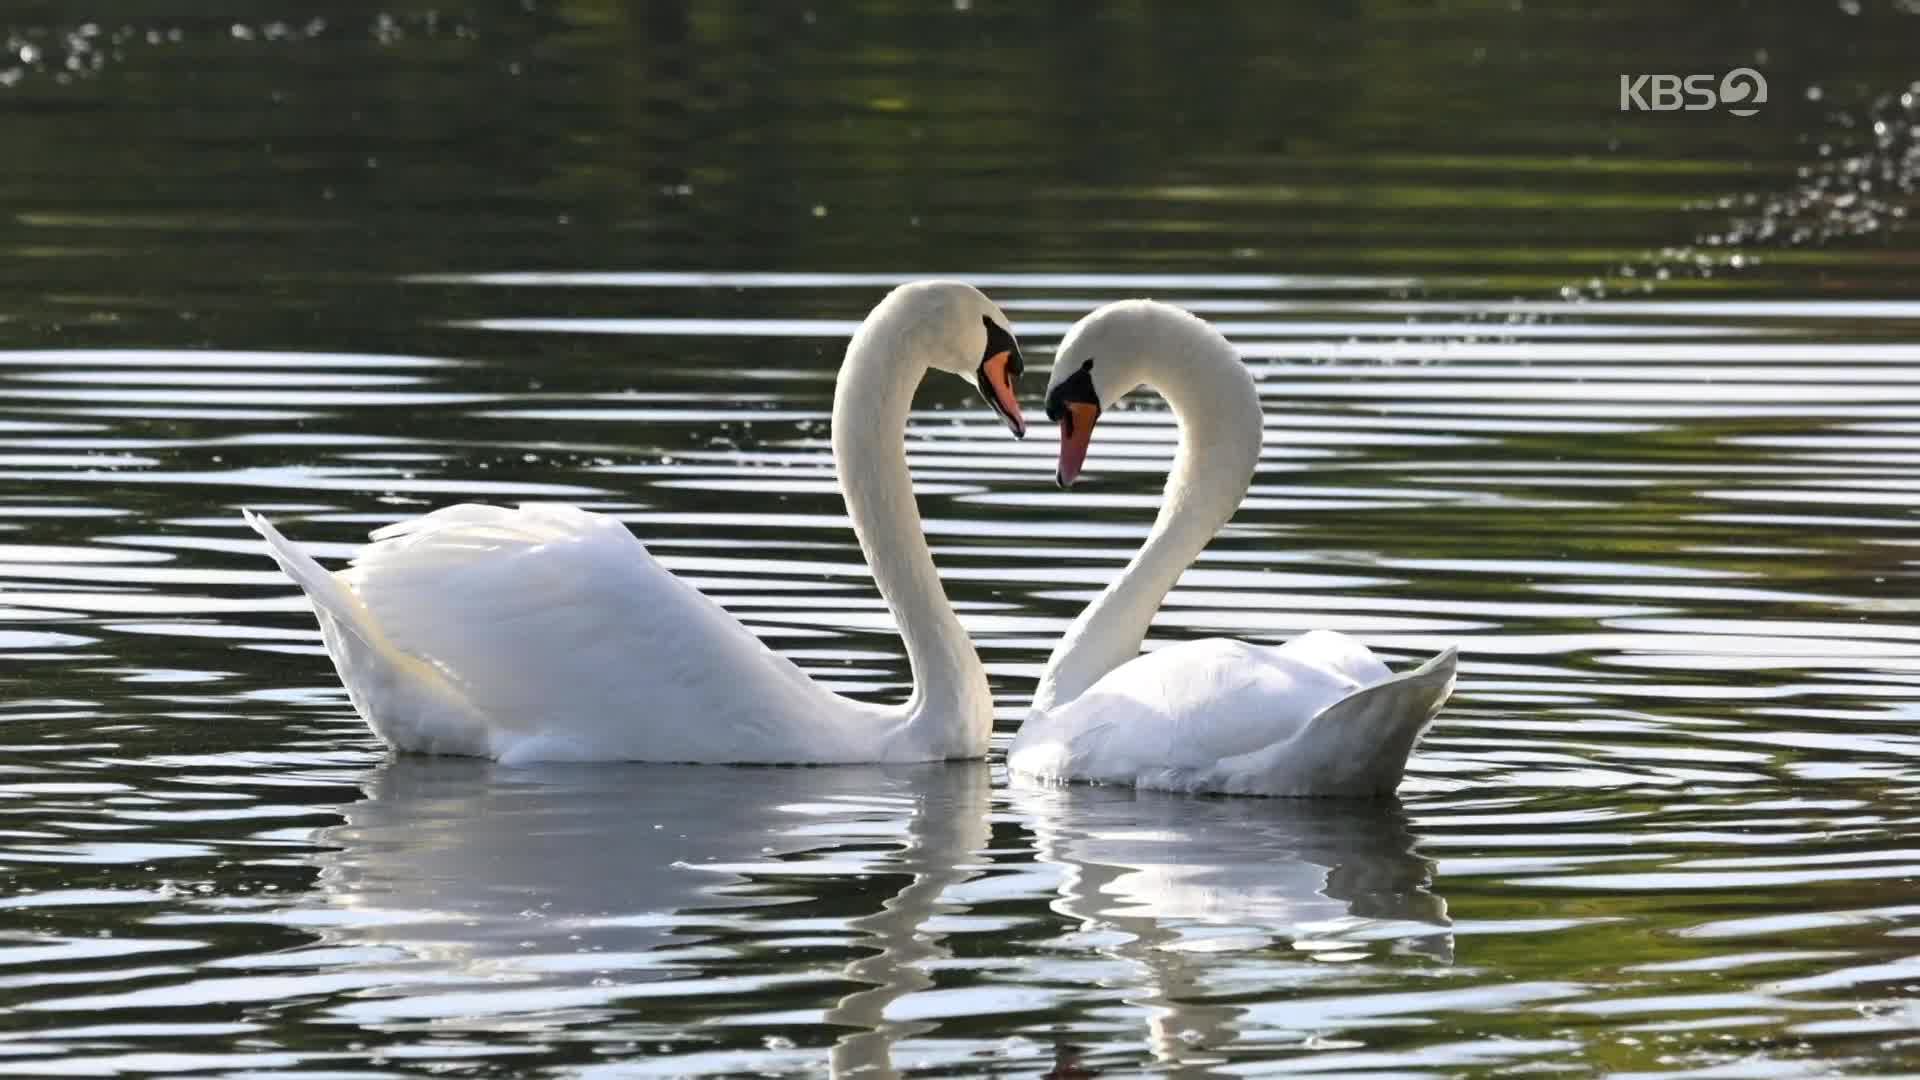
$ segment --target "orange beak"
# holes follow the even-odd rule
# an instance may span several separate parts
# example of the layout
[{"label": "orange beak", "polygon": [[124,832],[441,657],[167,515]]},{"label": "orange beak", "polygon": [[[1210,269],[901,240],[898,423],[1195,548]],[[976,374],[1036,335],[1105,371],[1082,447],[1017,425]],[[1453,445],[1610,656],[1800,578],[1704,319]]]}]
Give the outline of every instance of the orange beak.
[{"label": "orange beak", "polygon": [[1060,448],[1056,479],[1061,488],[1070,487],[1076,480],[1084,463],[1095,424],[1101,411],[1097,404],[1085,402],[1066,403],[1060,422]]},{"label": "orange beak", "polygon": [[1001,417],[1016,438],[1024,438],[1026,427],[1013,386],[1012,352],[1002,351],[987,358],[980,366],[978,375],[979,387],[989,404]]}]

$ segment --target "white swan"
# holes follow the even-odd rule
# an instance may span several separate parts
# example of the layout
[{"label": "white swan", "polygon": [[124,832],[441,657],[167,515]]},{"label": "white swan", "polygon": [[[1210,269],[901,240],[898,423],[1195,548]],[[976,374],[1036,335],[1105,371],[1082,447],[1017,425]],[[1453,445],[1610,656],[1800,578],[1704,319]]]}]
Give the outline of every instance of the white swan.
[{"label": "white swan", "polygon": [[1396,676],[1360,642],[1330,631],[1313,631],[1276,648],[1223,639],[1184,642],[1139,655],[1151,618],[1180,575],[1239,506],[1256,469],[1263,432],[1255,383],[1232,345],[1208,324],[1176,307],[1149,301],[1123,301],[1100,308],[1072,327],[1057,351],[1047,399],[1047,416],[1062,425],[1058,481],[1069,487],[1079,473],[1095,423],[1103,410],[1141,384],[1161,392],[1173,409],[1181,436],[1162,504],[1148,540],[1117,581],[1083,611],[1055,649],[1007,760],[1012,771],[1043,779],[1120,783],[1163,790],[1285,796],[1380,796],[1396,789],[1413,746],[1453,690],[1456,652],[1451,648],[1412,671]]},{"label": "white swan", "polygon": [[877,763],[984,757],[992,726],[991,696],[984,668],[942,589],[922,532],[907,465],[904,432],[914,392],[929,367],[972,378],[1017,436],[1025,432],[1012,386],[1022,362],[1004,314],[978,290],[956,282],[922,282],[897,288],[874,309],[849,344],[835,387],[831,440],[840,484],[860,546],[902,634],[915,686],[909,701],[892,707],[858,702],[822,688],[708,598],[661,567],[620,521],[567,506],[455,506],[381,529],[348,570],[330,574],[253,512],[245,516],[315,607],[326,645],[355,708],[382,740],[398,750],[489,757],[513,764],[544,760],[739,763]]}]

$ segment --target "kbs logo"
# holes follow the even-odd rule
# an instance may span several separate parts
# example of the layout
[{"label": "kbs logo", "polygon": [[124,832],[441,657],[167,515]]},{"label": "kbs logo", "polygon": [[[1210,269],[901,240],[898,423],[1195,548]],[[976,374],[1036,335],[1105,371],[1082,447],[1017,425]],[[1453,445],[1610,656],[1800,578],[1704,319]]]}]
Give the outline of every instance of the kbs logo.
[{"label": "kbs logo", "polygon": [[1685,75],[1661,74],[1619,75],[1619,111],[1703,111],[1724,105],[1732,116],[1752,117],[1768,99],[1767,80],[1755,68],[1735,68],[1719,78],[1709,74]]}]

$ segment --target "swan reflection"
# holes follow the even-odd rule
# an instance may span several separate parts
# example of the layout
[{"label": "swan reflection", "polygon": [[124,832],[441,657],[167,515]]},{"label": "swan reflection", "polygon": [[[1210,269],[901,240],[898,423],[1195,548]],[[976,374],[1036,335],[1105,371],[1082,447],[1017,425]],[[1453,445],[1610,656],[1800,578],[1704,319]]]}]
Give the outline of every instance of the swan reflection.
[{"label": "swan reflection", "polygon": [[1267,989],[1285,976],[1270,963],[1277,950],[1306,961],[1349,962],[1396,954],[1451,963],[1454,945],[1445,900],[1431,891],[1433,863],[1416,852],[1416,837],[1397,801],[1207,799],[1107,786],[1044,786],[1016,779],[1007,796],[1009,807],[1033,833],[1036,859],[1060,870],[1052,907],[1077,927],[1060,945],[1090,948],[1127,961],[1140,981],[1128,1000],[1147,1009],[1150,1046],[1162,1065],[1204,1066],[1208,1051],[1234,1042],[1237,1006],[1211,1003],[1238,954],[1260,957]]},{"label": "swan reflection", "polygon": [[[323,831],[319,890],[328,903],[323,943],[396,976],[380,993],[349,1006],[359,1022],[455,1021],[579,1022],[583,1010],[603,1010],[643,1036],[712,1019],[711,1004],[779,983],[851,982],[857,986],[803,1020],[845,1030],[831,1053],[836,1071],[864,1068],[886,1076],[893,1041],[924,1026],[887,1020],[888,1004],[931,983],[917,965],[946,956],[939,935],[922,931],[949,886],[973,876],[974,854],[988,842],[989,770],[982,764],[814,768],[699,768],[639,765],[513,769],[470,760],[408,758],[381,765],[364,781],[365,799],[344,808],[345,823]],[[824,947],[856,959],[769,975],[777,952]]]}]

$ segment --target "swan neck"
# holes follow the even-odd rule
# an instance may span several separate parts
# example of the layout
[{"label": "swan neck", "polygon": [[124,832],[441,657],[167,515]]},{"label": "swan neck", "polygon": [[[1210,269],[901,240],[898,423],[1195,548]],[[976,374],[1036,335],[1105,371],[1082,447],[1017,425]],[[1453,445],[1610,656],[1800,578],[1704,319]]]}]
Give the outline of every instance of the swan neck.
[{"label": "swan neck", "polygon": [[1237,510],[1257,468],[1262,436],[1261,410],[1252,377],[1229,344],[1218,339],[1196,341],[1185,363],[1163,365],[1144,385],[1162,395],[1171,407],[1180,435],[1158,514],[1147,539],[1114,583],[1084,609],[1053,652],[1036,693],[1033,708],[1041,712],[1073,700],[1104,675],[1138,655],[1156,611],[1186,569]]},{"label": "swan neck", "polygon": [[984,669],[942,586],[925,539],[907,464],[905,433],[915,391],[929,365],[884,318],[870,319],[854,336],[836,382],[832,424],[832,442],[839,485],[865,560],[902,636],[915,687],[909,701],[887,712],[903,724],[897,734],[915,740],[920,757],[978,757],[986,754],[992,726],[991,698]]}]

